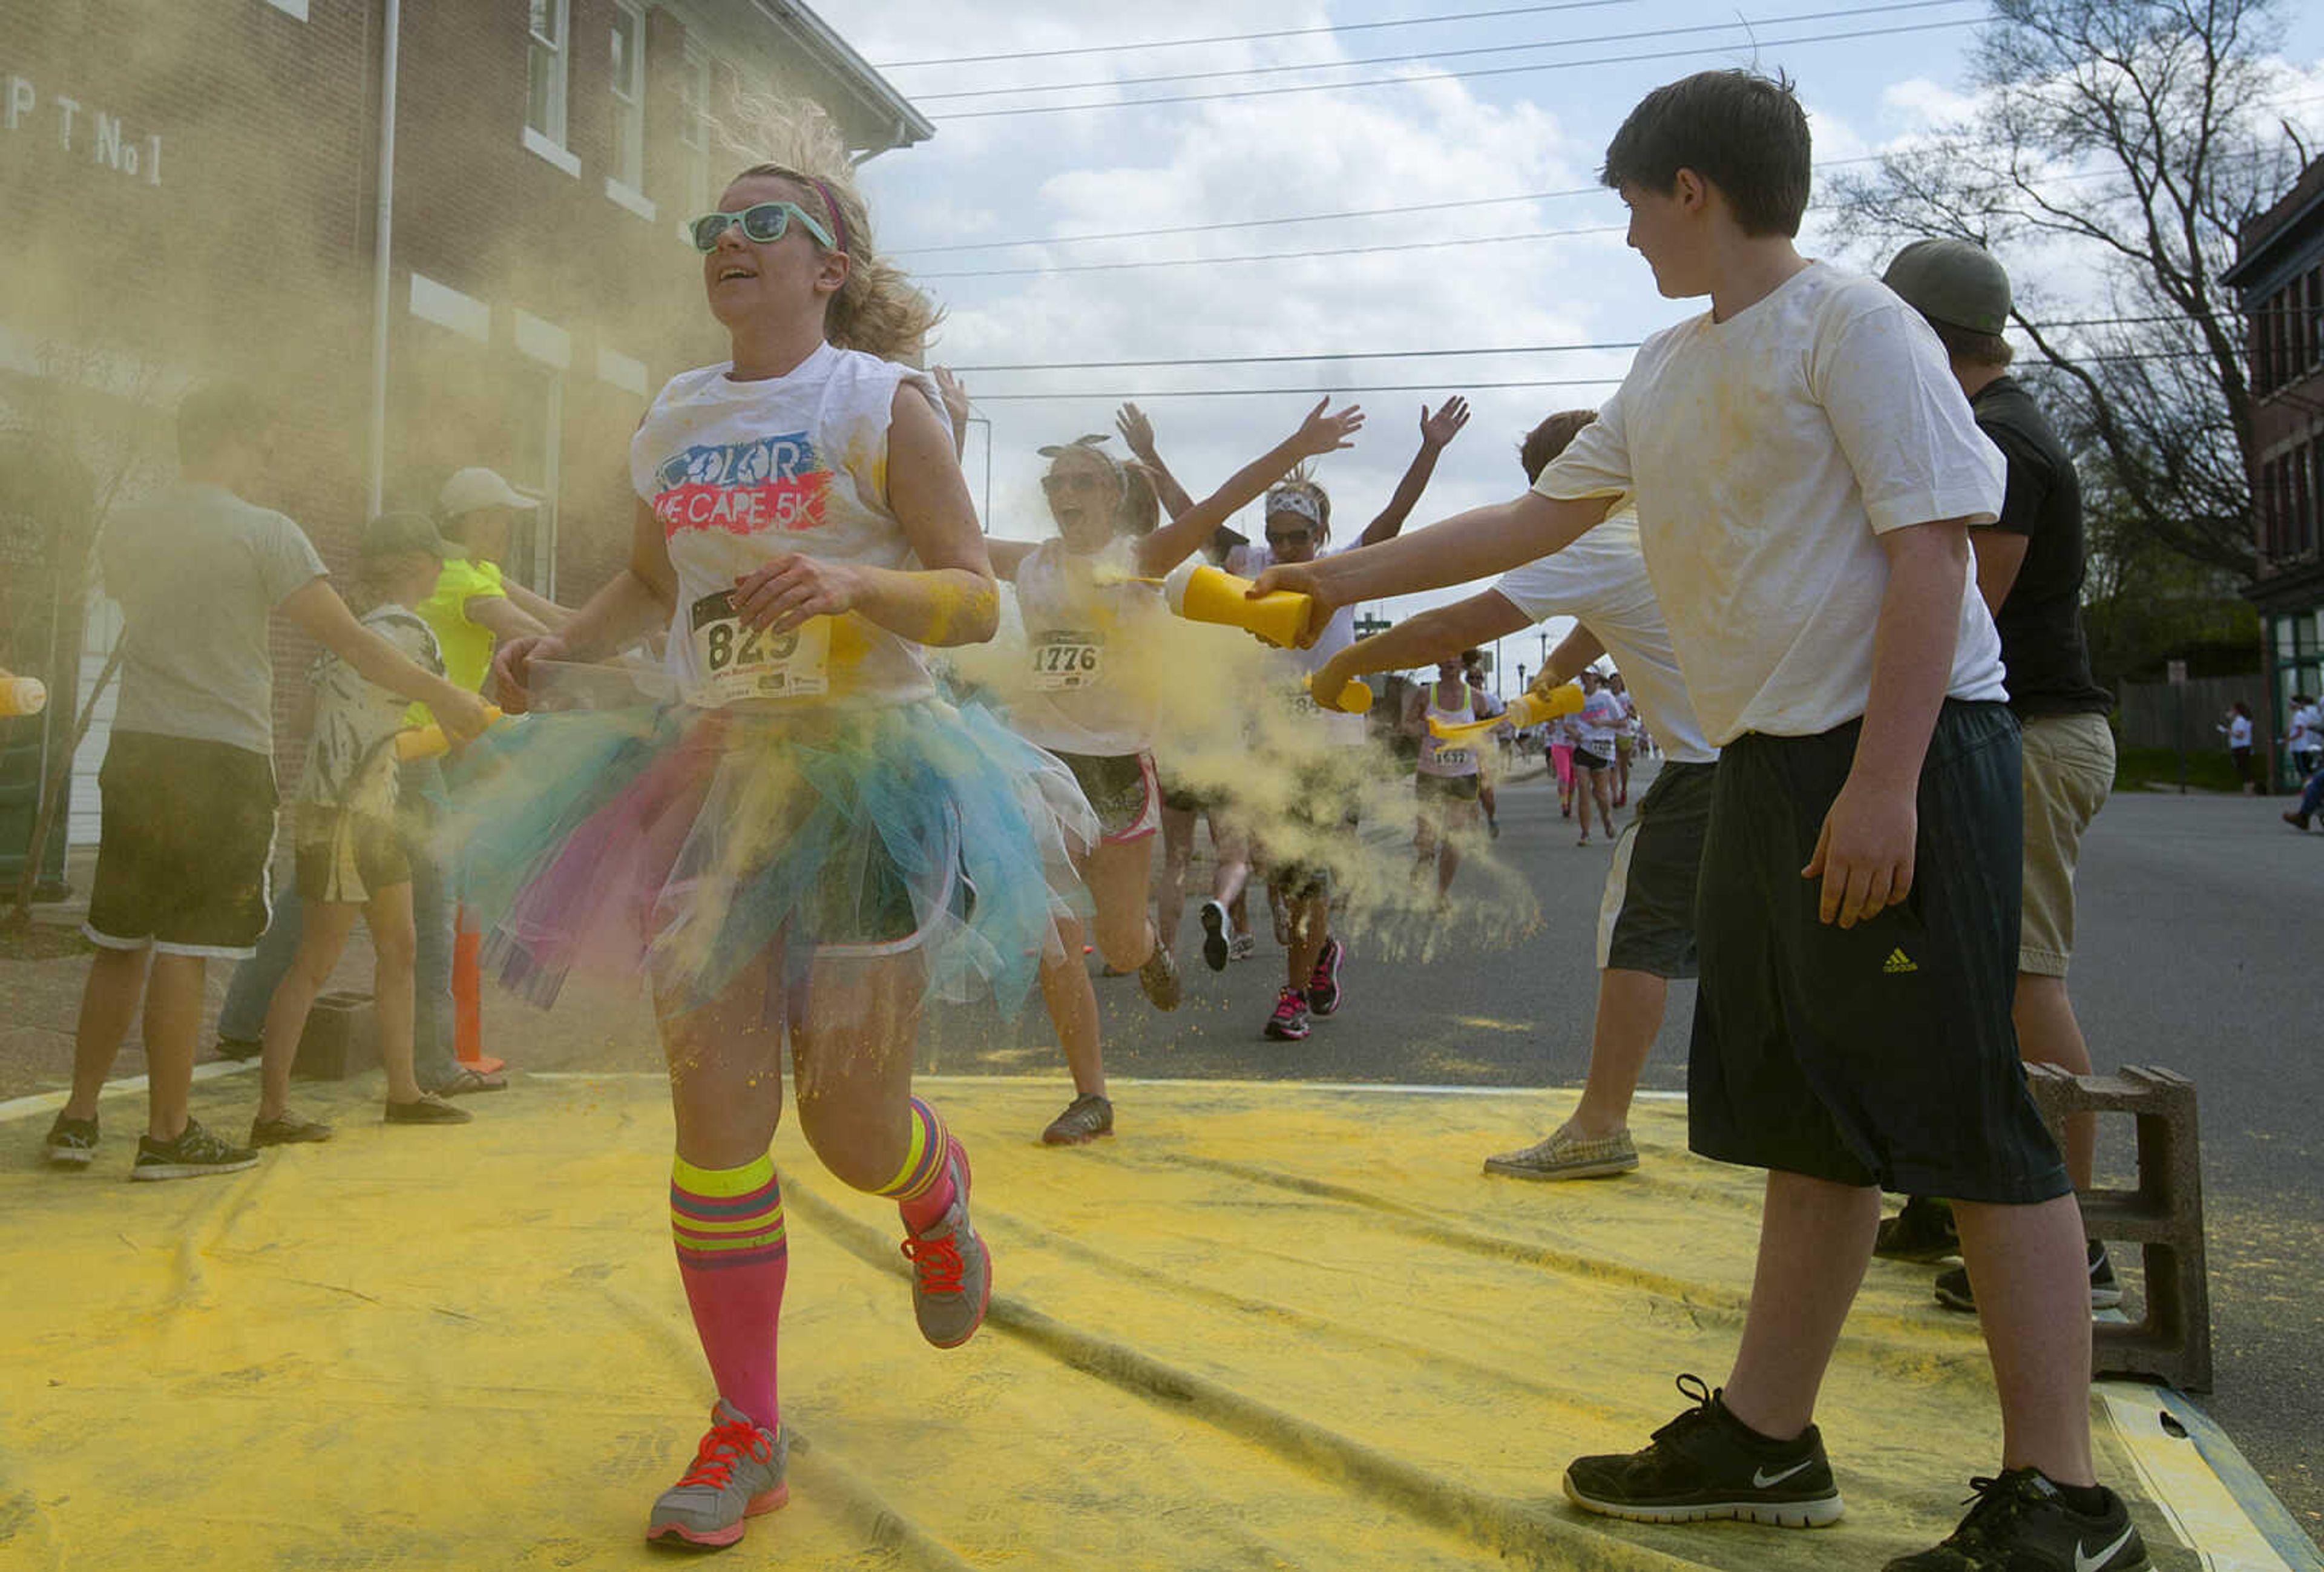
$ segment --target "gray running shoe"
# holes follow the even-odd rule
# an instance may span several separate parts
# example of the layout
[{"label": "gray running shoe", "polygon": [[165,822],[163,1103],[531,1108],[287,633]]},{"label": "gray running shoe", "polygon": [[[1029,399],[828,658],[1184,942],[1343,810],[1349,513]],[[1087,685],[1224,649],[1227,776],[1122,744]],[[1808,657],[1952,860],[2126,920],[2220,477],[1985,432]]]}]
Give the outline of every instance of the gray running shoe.
[{"label": "gray running shoe", "polygon": [[60,1112],[44,1141],[44,1154],[49,1164],[62,1168],[85,1168],[92,1162],[97,1148],[99,1132],[97,1119],[71,1119]]},{"label": "gray running shoe", "polygon": [[1257,946],[1255,937],[1248,933],[1238,932],[1229,945],[1229,958],[1235,961],[1248,960],[1256,953]]},{"label": "gray running shoe", "polygon": [[1109,1099],[1100,1094],[1079,1095],[1043,1132],[1043,1143],[1054,1145],[1082,1144],[1100,1137],[1108,1137],[1113,1133],[1112,1111]]},{"label": "gray running shoe", "polygon": [[956,1197],[943,1217],[926,1233],[909,1232],[899,1248],[914,1268],[913,1293],[916,1319],[926,1340],[940,1349],[959,1346],[975,1334],[985,1316],[991,1294],[990,1253],[970,1222],[968,1207],[972,1176],[964,1150],[956,1139],[949,1140],[949,1155]]},{"label": "gray running shoe", "polygon": [[1200,913],[1200,922],[1204,932],[1203,953],[1205,963],[1213,972],[1224,970],[1236,938],[1224,904],[1214,899],[1204,901]]},{"label": "gray running shoe", "polygon": [[1167,948],[1157,941],[1147,961],[1139,968],[1138,976],[1141,990],[1155,1007],[1165,1012],[1176,1011],[1181,1002],[1182,984],[1175,958]]},{"label": "gray running shoe", "polygon": [[182,1179],[243,1170],[255,1166],[259,1159],[256,1151],[235,1146],[208,1131],[190,1117],[181,1133],[171,1142],[157,1142],[151,1136],[141,1137],[131,1179],[142,1181]]},{"label": "gray running shoe", "polygon": [[1582,1139],[1560,1130],[1529,1147],[1488,1158],[1483,1164],[1485,1172],[1535,1180],[1556,1180],[1609,1177],[1636,1170],[1639,1164],[1636,1148],[1627,1130],[1607,1139]]},{"label": "gray running shoe", "polygon": [[646,1537],[649,1542],[710,1549],[733,1545],[743,1536],[746,1518],[771,1512],[788,1503],[785,1478],[788,1437],[761,1428],[722,1399],[713,1410],[710,1429],[699,1445],[692,1466],[680,1480],[659,1497],[650,1516]]}]

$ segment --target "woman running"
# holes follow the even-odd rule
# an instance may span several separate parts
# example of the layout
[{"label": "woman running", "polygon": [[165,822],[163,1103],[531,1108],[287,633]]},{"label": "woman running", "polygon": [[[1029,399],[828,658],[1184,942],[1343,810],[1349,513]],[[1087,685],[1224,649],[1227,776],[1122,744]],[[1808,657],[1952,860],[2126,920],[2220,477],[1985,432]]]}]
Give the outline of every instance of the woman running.
[{"label": "woman running", "polygon": [[936,698],[922,651],[990,638],[998,591],[933,384],[887,357],[915,348],[936,312],[875,248],[837,132],[808,111],[789,162],[748,168],[692,227],[710,311],[731,337],[731,360],[679,375],[663,387],[632,441],[635,520],[630,564],[558,633],[505,644],[496,661],[503,693],[523,698],[551,661],[588,658],[663,622],[673,705],[535,716],[484,752],[502,768],[462,805],[470,896],[486,910],[503,977],[544,1002],[575,966],[650,979],[670,1071],[677,1146],[669,1196],[678,1268],[718,1397],[691,1467],[652,1505],[647,1538],[702,1548],[734,1543],[750,1516],[784,1504],[786,1438],[777,1404],[777,1332],[788,1259],[779,1185],[769,1151],[781,1107],[781,1049],[788,1036],[802,1132],[838,1180],[899,1205],[919,1331],[939,1348],[964,1344],[982,1323],[991,1286],[990,1253],[971,1223],[969,1158],[933,1106],[912,1095],[913,1047],[924,1003],[989,990],[1006,1012],[1019,1006],[1075,891],[1064,837],[1094,837],[1095,824],[1063,767],[979,711],[960,712]]},{"label": "woman running", "polygon": [[1414,844],[1417,877],[1434,876],[1439,902],[1447,899],[1460,864],[1463,842],[1472,837],[1478,816],[1480,779],[1477,744],[1467,742],[1448,744],[1436,736],[1429,723],[1433,720],[1447,726],[1465,725],[1480,717],[1459,657],[1450,655],[1439,661],[1434,680],[1412,690],[1406,702],[1404,730],[1419,740],[1415,778],[1418,818]]},{"label": "woman running", "polygon": [[[1150,672],[1142,684],[1133,664],[1142,640],[1150,652],[1153,624],[1168,614],[1157,587],[1137,580],[1163,575],[1197,550],[1228,518],[1302,460],[1351,446],[1363,416],[1354,406],[1333,415],[1324,399],[1290,438],[1229,479],[1216,493],[1157,528],[1159,501],[1142,467],[1120,462],[1103,450],[1103,435],[1041,449],[1052,464],[1042,483],[1057,535],[1038,544],[1001,541],[988,544],[996,570],[1016,583],[1029,659],[1009,707],[1013,728],[1065,761],[1099,816],[1102,838],[1076,865],[1093,902],[1096,947],[1110,967],[1136,972],[1148,1000],[1165,1012],[1177,1008],[1182,988],[1173,955],[1147,918],[1153,837],[1160,821],[1161,797],[1152,754],[1157,722]],[[1041,988],[1074,1078],[1076,1096],[1043,1133],[1048,1144],[1078,1144],[1113,1133],[1102,1059],[1094,992],[1081,954],[1082,929],[1069,919],[1061,925],[1062,952],[1041,967]]]}]

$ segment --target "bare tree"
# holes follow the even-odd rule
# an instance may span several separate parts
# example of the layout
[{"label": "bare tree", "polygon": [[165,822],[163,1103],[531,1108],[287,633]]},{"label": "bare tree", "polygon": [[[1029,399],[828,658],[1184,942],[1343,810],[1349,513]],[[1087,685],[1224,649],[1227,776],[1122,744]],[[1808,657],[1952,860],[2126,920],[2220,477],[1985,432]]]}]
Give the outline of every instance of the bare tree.
[{"label": "bare tree", "polygon": [[2053,415],[2085,464],[2085,480],[2116,527],[2201,564],[2246,578],[2254,566],[2251,404],[2234,292],[2219,285],[2243,222],[2271,204],[2298,174],[2301,143],[2282,116],[2289,77],[2274,61],[2280,0],[2000,0],[1970,59],[1974,107],[1923,141],[1883,159],[1877,174],[1838,179],[1833,198],[1843,237],[1886,245],[1926,235],[1965,237],[1992,248],[2010,264],[2017,299],[2013,319],[2041,358]]}]

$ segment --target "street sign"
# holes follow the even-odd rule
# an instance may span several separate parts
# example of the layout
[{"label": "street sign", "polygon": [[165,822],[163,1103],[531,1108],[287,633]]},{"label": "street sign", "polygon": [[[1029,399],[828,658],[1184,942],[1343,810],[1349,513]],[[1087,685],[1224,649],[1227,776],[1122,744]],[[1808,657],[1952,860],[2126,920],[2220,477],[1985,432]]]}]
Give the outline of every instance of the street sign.
[{"label": "street sign", "polygon": [[2188,681],[2187,663],[2184,660],[2173,659],[2167,662],[2167,680],[2172,685],[2183,687]]}]

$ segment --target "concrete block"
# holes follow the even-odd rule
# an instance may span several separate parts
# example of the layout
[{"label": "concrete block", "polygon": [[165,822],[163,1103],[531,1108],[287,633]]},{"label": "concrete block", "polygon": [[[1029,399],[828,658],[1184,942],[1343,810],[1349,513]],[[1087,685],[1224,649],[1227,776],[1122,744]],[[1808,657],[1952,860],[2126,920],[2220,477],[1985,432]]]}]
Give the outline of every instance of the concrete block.
[{"label": "concrete block", "polygon": [[2094,1189],[2079,1197],[2087,1233],[2111,1246],[2135,1244],[2142,1251],[2144,1281],[2144,1319],[2133,1324],[2099,1323],[2094,1329],[2094,1373],[2155,1378],[2185,1391],[2209,1392],[2213,1369],[2195,1087],[2190,1080],[2159,1067],[2125,1067],[2112,1076],[2077,1077],[2052,1066],[2028,1064],[2028,1085],[2045,1122],[2062,1142],[2063,1120],[2072,1113],[2129,1114],[2135,1121],[2138,1179],[2135,1189]]},{"label": "concrete block", "polygon": [[372,995],[350,992],[332,992],[318,995],[311,1008],[291,1068],[294,1078],[316,1080],[342,1080],[362,1073],[379,1063],[377,1027]]}]

